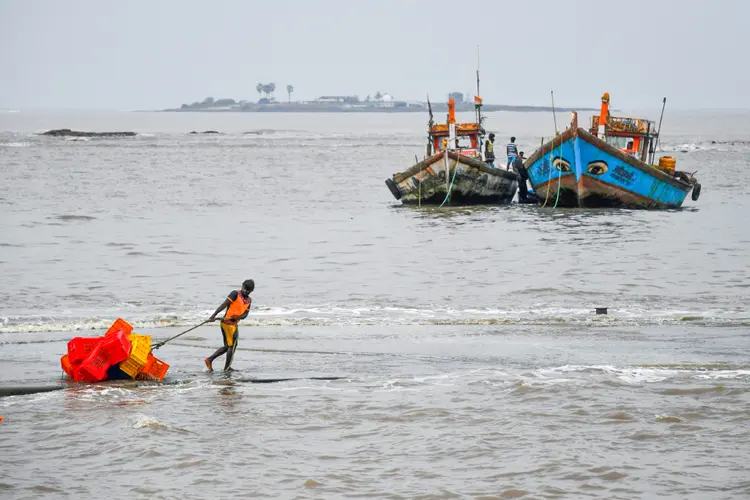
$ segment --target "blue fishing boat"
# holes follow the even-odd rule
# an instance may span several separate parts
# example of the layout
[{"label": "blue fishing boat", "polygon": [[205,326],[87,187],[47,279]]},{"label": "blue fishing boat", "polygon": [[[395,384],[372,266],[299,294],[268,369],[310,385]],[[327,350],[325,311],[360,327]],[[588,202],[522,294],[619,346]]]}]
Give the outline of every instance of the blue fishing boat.
[{"label": "blue fishing boat", "polygon": [[541,205],[556,207],[617,207],[647,209],[679,208],[692,190],[692,199],[697,202],[701,187],[692,174],[675,170],[676,159],[662,155],[657,165],[652,164],[659,134],[653,122],[644,119],[611,117],[609,113],[609,94],[604,93],[600,115],[592,117],[591,127],[588,131],[578,126],[577,112],[573,112],[570,127],[534,152],[525,163],[533,187]]}]

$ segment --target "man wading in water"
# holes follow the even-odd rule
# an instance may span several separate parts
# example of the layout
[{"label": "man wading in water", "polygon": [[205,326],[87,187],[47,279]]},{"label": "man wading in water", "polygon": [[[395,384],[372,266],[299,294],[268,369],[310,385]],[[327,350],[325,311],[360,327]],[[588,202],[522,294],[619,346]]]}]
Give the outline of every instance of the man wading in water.
[{"label": "man wading in water", "polygon": [[251,278],[243,282],[241,291],[235,290],[231,292],[224,302],[220,305],[209,319],[209,321],[216,321],[216,317],[220,312],[226,308],[227,310],[220,324],[224,345],[209,357],[204,359],[204,361],[209,371],[213,371],[212,362],[217,358],[225,354],[227,355],[225,363],[224,372],[230,369],[237,346],[238,340],[238,325],[239,321],[247,317],[252,301],[250,294],[254,289],[254,282]]}]

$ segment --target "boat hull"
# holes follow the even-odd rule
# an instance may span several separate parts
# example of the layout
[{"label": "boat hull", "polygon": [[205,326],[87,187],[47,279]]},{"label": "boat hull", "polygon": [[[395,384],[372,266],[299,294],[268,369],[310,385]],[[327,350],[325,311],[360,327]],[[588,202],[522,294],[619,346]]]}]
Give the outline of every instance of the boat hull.
[{"label": "boat hull", "polygon": [[394,175],[392,179],[386,180],[386,184],[395,198],[405,204],[470,205],[488,204],[503,205],[510,204],[518,188],[519,177],[513,172],[490,167],[485,163],[474,158],[450,151],[446,154],[442,151],[416,164],[404,172]]},{"label": "boat hull", "polygon": [[581,128],[570,128],[535,152],[526,162],[530,181],[542,205],[558,207],[579,207],[583,208],[616,207],[644,209],[658,209],[679,208],[696,183],[687,181],[687,175],[677,178],[631,156],[625,154]]}]

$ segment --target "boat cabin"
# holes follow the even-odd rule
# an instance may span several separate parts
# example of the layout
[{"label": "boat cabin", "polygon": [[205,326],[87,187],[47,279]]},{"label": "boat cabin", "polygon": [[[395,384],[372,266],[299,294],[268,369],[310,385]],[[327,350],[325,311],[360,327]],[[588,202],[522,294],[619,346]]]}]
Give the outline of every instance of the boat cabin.
[{"label": "boat cabin", "polygon": [[461,154],[466,156],[470,156],[482,160],[482,139],[484,132],[478,122],[474,123],[456,123],[455,116],[455,101],[451,98],[448,103],[448,112],[447,119],[445,124],[433,124],[431,118],[428,130],[428,134],[427,157],[447,149]]},{"label": "boat cabin", "polygon": [[[643,161],[648,161],[649,153],[653,152],[653,143],[656,139],[657,135],[655,123],[645,119],[622,117],[614,117],[609,114],[609,94],[605,93],[602,97],[602,104],[600,114],[592,116],[589,132],[626,154],[633,156]],[[600,120],[602,116],[606,117],[605,121]]]}]

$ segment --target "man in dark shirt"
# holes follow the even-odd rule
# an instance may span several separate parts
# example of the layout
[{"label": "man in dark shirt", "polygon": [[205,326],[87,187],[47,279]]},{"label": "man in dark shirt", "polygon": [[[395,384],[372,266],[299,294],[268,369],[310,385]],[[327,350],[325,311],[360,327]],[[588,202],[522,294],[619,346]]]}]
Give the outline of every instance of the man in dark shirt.
[{"label": "man in dark shirt", "polygon": [[519,203],[524,203],[527,201],[528,193],[528,189],[526,183],[528,179],[528,172],[526,168],[523,163],[525,159],[524,152],[520,152],[516,158],[513,163],[513,169],[516,174],[520,176],[519,185]]}]

